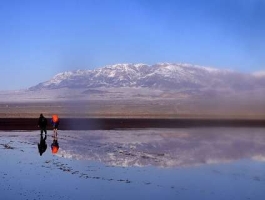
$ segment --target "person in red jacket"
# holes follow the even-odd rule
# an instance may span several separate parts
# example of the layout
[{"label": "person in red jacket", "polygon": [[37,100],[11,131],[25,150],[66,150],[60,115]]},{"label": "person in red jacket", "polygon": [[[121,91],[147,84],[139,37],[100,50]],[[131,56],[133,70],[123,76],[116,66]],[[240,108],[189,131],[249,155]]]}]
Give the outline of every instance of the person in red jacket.
[{"label": "person in red jacket", "polygon": [[58,115],[54,114],[55,115],[52,115],[51,123],[53,127],[54,137],[57,137],[57,132],[59,124],[59,119]]}]

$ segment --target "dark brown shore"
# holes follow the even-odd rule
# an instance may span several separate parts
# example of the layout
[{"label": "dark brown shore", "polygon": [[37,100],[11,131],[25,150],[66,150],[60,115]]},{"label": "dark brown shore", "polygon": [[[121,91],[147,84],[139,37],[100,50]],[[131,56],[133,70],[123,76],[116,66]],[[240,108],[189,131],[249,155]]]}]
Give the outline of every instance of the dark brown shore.
[{"label": "dark brown shore", "polygon": [[[62,130],[103,130],[124,129],[128,129],[132,128],[136,129],[153,128],[180,128],[203,127],[265,127],[265,120],[234,119],[184,119],[151,119],[143,118],[145,119],[137,118],[61,118],[59,129]],[[38,130],[37,121],[39,119],[29,118],[0,118],[0,130]],[[49,124],[47,129],[52,129],[51,125]]]}]

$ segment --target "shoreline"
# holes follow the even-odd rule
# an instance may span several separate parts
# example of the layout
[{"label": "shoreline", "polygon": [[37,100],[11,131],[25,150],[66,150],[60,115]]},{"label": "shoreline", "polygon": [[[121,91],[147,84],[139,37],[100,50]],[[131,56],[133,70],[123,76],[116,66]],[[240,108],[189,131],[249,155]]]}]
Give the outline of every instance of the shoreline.
[{"label": "shoreline", "polygon": [[[61,118],[60,121],[59,130],[103,130],[126,129],[135,129],[158,128],[176,128],[217,127],[265,127],[265,120],[263,119],[257,120],[259,119],[207,119],[179,118],[175,119],[155,118]],[[0,130],[4,131],[13,130],[39,130],[37,125],[38,121],[38,118],[0,118]],[[49,122],[49,118],[47,118],[48,122],[47,130],[51,130],[53,128]]]}]

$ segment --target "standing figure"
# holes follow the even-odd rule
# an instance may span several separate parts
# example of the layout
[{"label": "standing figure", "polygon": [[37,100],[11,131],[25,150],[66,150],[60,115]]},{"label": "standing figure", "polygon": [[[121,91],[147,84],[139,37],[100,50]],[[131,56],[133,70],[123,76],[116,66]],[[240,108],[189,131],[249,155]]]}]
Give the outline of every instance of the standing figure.
[{"label": "standing figure", "polygon": [[47,119],[42,115],[44,114],[40,114],[40,116],[38,122],[38,126],[40,129],[41,134],[43,134],[44,131],[45,135],[47,134],[47,128],[46,130],[47,123]]},{"label": "standing figure", "polygon": [[51,123],[53,127],[54,137],[57,137],[57,132],[59,124],[59,119],[58,115],[52,115]]}]

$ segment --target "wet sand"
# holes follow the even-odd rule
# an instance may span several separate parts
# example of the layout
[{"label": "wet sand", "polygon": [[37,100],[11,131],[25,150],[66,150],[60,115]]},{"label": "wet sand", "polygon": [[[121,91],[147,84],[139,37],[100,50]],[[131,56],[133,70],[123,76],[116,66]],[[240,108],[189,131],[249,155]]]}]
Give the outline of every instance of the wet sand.
[{"label": "wet sand", "polygon": [[[140,129],[149,128],[180,128],[203,127],[265,127],[265,120],[234,119],[228,120],[230,119],[159,119],[137,118],[62,118],[60,122],[59,129],[62,130],[110,130],[119,129],[142,128]],[[37,121],[39,120],[36,118],[0,118],[0,130],[38,130]],[[47,128],[50,129],[53,127],[49,124]]]}]

